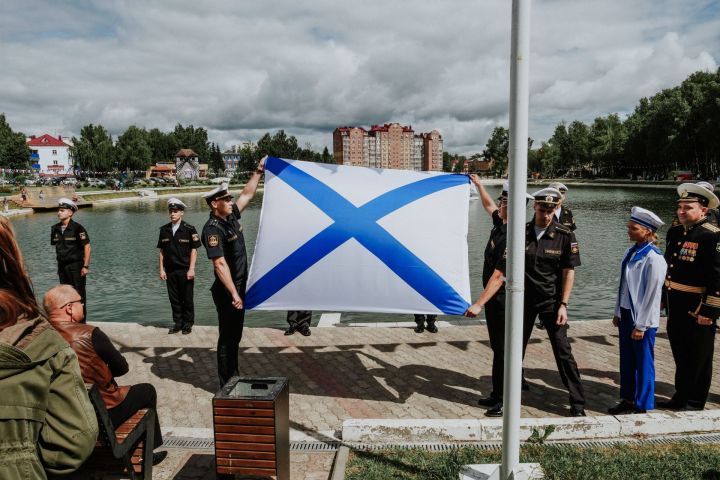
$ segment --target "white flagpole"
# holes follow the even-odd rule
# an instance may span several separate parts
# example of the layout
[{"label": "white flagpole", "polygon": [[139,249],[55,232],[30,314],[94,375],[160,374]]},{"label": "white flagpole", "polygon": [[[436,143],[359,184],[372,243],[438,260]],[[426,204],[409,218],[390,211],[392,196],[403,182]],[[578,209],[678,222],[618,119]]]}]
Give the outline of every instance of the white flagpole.
[{"label": "white flagpole", "polygon": [[522,357],[525,245],[526,194],[528,131],[530,15],[530,0],[512,0],[512,19],[510,73],[509,158],[509,182],[510,186],[507,234],[508,242],[507,308],[505,316],[504,403],[502,459],[500,476],[503,480],[513,478],[519,466],[520,441],[519,437],[520,425]]}]

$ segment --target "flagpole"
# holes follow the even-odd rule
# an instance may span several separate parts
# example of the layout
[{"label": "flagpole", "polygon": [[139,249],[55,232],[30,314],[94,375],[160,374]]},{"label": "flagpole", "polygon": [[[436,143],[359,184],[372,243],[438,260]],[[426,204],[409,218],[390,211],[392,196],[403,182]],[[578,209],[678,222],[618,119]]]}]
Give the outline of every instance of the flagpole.
[{"label": "flagpole", "polygon": [[511,60],[510,65],[509,155],[509,180],[510,188],[507,232],[508,264],[507,287],[508,299],[505,317],[504,402],[502,460],[500,471],[500,479],[513,478],[519,466],[520,441],[519,437],[520,423],[524,286],[526,195],[528,133],[530,13],[530,0],[512,0]]}]

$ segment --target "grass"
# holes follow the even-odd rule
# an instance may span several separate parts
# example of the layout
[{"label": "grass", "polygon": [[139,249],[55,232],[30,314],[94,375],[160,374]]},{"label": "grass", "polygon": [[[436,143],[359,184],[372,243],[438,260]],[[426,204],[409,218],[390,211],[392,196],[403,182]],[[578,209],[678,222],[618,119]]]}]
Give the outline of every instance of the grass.
[{"label": "grass", "polygon": [[[692,479],[720,480],[720,445],[694,444],[687,441],[663,445],[641,444],[594,448],[581,448],[564,445],[525,445],[521,452],[521,462],[540,463],[548,479],[563,480],[688,480]],[[467,446],[440,453],[434,453],[419,449],[393,449],[374,451],[352,451],[346,470],[346,480],[446,480],[457,480],[463,464],[501,463],[501,452],[497,450],[487,450]]]}]

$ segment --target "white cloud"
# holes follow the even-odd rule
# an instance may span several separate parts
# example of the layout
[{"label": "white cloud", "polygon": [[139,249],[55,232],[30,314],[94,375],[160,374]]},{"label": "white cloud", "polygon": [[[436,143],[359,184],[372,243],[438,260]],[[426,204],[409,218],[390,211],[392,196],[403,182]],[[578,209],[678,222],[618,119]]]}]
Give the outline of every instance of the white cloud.
[{"label": "white cloud", "polygon": [[[0,7],[0,107],[14,128],[29,133],[77,134],[85,123],[103,124],[116,136],[131,124],[170,130],[177,123],[208,127],[211,139],[225,145],[244,139],[255,140],[264,132],[282,129],[319,149],[332,143],[331,131],[338,125],[364,125],[400,120],[423,132],[435,128],[444,135],[446,150],[465,153],[481,150],[495,125],[507,125],[509,85],[510,2],[506,0],[425,2],[339,2],[328,0],[247,2],[167,1],[135,2],[127,0],[56,2],[5,0]],[[601,114],[630,112],[640,98],[677,84],[696,69],[716,70],[720,51],[720,10],[704,0],[574,2],[569,0],[533,1],[531,60],[531,137],[547,139],[558,121],[591,120]]]}]

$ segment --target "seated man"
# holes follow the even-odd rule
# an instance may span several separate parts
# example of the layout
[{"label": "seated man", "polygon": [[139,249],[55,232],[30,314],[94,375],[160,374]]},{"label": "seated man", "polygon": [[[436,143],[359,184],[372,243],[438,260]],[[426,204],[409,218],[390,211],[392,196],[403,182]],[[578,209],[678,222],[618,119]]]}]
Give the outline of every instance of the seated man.
[{"label": "seated man", "polygon": [[[125,375],[129,370],[127,362],[105,334],[97,327],[82,323],[84,318],[82,300],[78,292],[70,285],[63,284],[53,288],[45,294],[43,305],[50,323],[70,345],[77,355],[84,381],[98,386],[113,425],[117,427],[127,420],[139,410],[145,408],[156,408],[157,397],[153,385],[146,383],[129,386],[118,386],[114,377]],[[155,449],[163,444],[159,422],[156,415],[154,445]],[[153,465],[160,463],[167,455],[166,451],[153,453]]]}]

